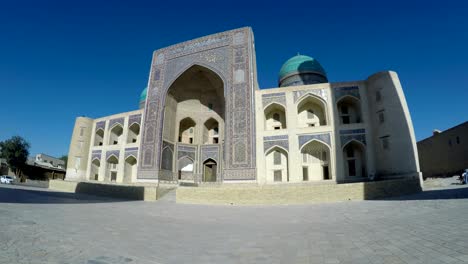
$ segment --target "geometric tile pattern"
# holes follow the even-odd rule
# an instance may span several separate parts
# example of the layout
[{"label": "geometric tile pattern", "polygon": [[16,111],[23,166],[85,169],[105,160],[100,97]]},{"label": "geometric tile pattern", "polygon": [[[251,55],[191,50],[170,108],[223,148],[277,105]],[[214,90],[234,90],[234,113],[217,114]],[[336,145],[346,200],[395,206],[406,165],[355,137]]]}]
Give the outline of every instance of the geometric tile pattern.
[{"label": "geometric tile pattern", "polygon": [[264,148],[264,152],[265,152],[275,146],[278,146],[288,151],[289,151],[289,146],[288,135],[281,135],[279,136],[272,136],[264,137],[263,140]]},{"label": "geometric tile pattern", "polygon": [[313,134],[299,135],[299,148],[302,148],[303,145],[307,143],[311,140],[315,139],[324,143],[331,147],[331,143],[330,134],[328,133],[324,133],[320,134]]},{"label": "geometric tile pattern", "polygon": [[335,100],[337,100],[342,97],[346,95],[354,96],[355,97],[359,99],[360,99],[359,87],[357,86],[349,86],[345,87],[341,87],[333,89],[334,90]]}]

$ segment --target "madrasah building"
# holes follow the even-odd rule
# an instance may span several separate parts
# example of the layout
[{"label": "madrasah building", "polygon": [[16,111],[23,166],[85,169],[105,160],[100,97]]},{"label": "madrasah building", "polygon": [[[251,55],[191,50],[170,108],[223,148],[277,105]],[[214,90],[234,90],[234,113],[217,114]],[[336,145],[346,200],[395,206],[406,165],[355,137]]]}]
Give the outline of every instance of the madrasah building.
[{"label": "madrasah building", "polygon": [[288,59],[280,69],[277,88],[258,89],[254,37],[251,28],[246,27],[203,37],[156,50],[153,55],[147,88],[141,94],[138,110],[99,118],[77,117],[71,140],[66,178],[70,180],[127,183],[189,182],[197,184],[210,183],[254,183],[259,185],[316,182],[342,183],[391,178],[419,178],[420,174],[414,130],[406,101],[397,73],[390,71],[374,73],[364,80],[330,83],[325,70],[317,60],[303,54]]}]

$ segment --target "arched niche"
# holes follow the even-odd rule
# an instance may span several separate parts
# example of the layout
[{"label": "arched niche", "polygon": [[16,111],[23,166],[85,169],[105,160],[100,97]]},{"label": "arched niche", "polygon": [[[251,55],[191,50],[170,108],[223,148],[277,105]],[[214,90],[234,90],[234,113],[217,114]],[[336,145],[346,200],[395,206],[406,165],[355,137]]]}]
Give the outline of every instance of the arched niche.
[{"label": "arched niche", "polygon": [[195,142],[196,128],[196,124],[195,122],[192,118],[188,117],[183,119],[179,122],[179,129],[178,142],[189,144],[194,144]]},{"label": "arched niche", "polygon": [[113,181],[113,182],[117,181],[118,171],[118,164],[119,162],[118,157],[114,156],[116,155],[112,155],[108,157],[106,161],[107,164],[106,169],[106,181]]},{"label": "arched niche", "polygon": [[101,165],[100,160],[96,158],[91,163],[91,171],[89,179],[92,180],[96,180],[96,182],[99,178],[99,170]]},{"label": "arched niche", "polygon": [[104,141],[104,130],[101,128],[100,128],[96,130],[95,135],[94,142],[94,146],[102,146]]},{"label": "arched niche", "polygon": [[[163,139],[169,142],[177,142],[190,143],[190,138],[180,134],[186,131],[187,127],[190,128],[190,124],[181,123],[188,117],[193,121],[191,124],[203,124],[204,121],[212,118],[218,121],[218,128],[224,128],[225,103],[224,92],[224,84],[220,76],[210,69],[200,65],[193,65],[181,74],[175,80],[170,86],[165,97],[164,117],[163,126]],[[193,131],[192,144],[204,144],[202,126],[194,127]],[[195,131],[200,128],[199,132]]]},{"label": "arched niche", "polygon": [[330,152],[330,148],[324,143],[320,141],[316,140],[312,140],[306,144],[301,148],[301,157],[302,171],[303,181],[315,181],[328,180],[332,179],[331,171]]},{"label": "arched niche", "polygon": [[217,120],[213,118],[209,118],[204,124],[203,129],[203,143],[206,144],[216,144],[221,143],[220,139],[219,124]]},{"label": "arched niche", "polygon": [[203,182],[216,182],[217,180],[217,163],[215,160],[211,159],[207,159],[207,160],[203,162]]},{"label": "arched niche", "polygon": [[194,162],[191,158],[184,156],[186,157],[181,157],[178,161],[178,179],[181,180],[193,180],[193,174],[195,170],[195,166]]},{"label": "arched niche", "polygon": [[337,105],[340,123],[341,124],[346,124],[361,123],[362,121],[361,107],[360,100],[353,96],[345,96],[338,100]]},{"label": "arched niche", "polygon": [[109,140],[108,144],[111,145],[117,145],[122,143],[123,132],[123,128],[122,125],[117,123],[110,129]]},{"label": "arched niche", "polygon": [[167,147],[165,148],[164,148],[162,152],[162,156],[161,169],[169,171],[172,171],[173,167],[173,156],[174,154],[171,148]]},{"label": "arched niche", "polygon": [[343,147],[344,167],[345,176],[353,178],[356,177],[367,177],[367,172],[366,165],[367,161],[366,156],[366,148],[364,144],[355,140],[352,140]]},{"label": "arched niche", "polygon": [[124,169],[124,180],[122,180],[126,183],[128,183],[132,182],[133,179],[136,178],[137,168],[137,159],[133,155],[129,155],[125,160]]},{"label": "arched niche", "polygon": [[288,153],[285,149],[275,146],[267,151],[265,155],[267,179],[267,182],[289,182],[288,165]]},{"label": "arched niche", "polygon": [[284,106],[281,105],[276,103],[273,103],[269,105],[264,109],[265,123],[265,130],[273,130],[286,129],[286,112]]},{"label": "arched niche", "polygon": [[128,129],[127,142],[128,143],[136,143],[139,141],[140,135],[140,124],[136,123],[134,123],[130,125]]},{"label": "arched niche", "polygon": [[323,100],[313,95],[309,94],[302,99],[300,101],[297,106],[298,127],[300,128],[324,126],[328,124],[328,120],[326,104]]}]

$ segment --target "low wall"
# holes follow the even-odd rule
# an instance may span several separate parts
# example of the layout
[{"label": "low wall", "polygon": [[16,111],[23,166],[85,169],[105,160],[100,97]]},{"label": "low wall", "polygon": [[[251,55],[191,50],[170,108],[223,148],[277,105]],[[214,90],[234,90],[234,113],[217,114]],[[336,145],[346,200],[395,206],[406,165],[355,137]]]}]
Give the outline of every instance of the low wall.
[{"label": "low wall", "polygon": [[219,186],[187,187],[179,187],[176,192],[177,203],[207,204],[230,204],[251,205],[274,204],[301,204],[323,202],[332,202],[354,200],[368,200],[416,193],[422,191],[418,178],[413,178],[368,182],[337,184],[333,183],[307,184],[269,185],[265,186],[249,185],[235,185],[231,186],[227,184]]},{"label": "low wall", "polygon": [[140,185],[127,185],[106,183],[90,182],[80,182],[57,180],[49,180],[49,189],[63,191],[68,192],[81,193],[99,196],[111,197],[116,198],[134,200],[138,200],[153,201],[157,200],[158,196],[158,186]]}]

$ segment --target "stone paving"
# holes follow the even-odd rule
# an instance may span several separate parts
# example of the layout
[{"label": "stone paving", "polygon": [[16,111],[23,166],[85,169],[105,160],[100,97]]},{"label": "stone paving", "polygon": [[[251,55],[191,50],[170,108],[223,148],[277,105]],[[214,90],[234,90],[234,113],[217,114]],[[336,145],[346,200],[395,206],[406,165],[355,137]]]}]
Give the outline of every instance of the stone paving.
[{"label": "stone paving", "polygon": [[0,263],[83,263],[94,264],[117,263],[331,263],[468,263],[468,185],[439,184],[429,185],[426,191],[419,194],[386,200],[286,206],[214,206],[174,204],[174,193],[170,193],[159,202],[125,201],[49,191],[45,189],[0,185]]}]

